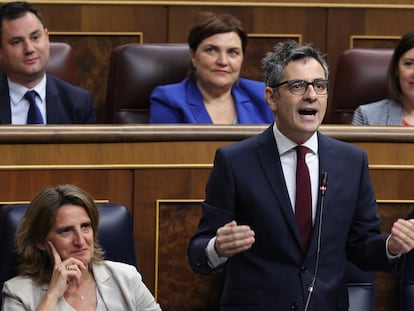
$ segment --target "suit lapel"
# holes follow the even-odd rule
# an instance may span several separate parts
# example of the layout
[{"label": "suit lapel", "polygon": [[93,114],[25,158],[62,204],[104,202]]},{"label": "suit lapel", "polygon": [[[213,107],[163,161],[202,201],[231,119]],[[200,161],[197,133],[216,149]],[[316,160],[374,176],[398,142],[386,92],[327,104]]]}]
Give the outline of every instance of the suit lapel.
[{"label": "suit lapel", "polygon": [[[283,172],[279,156],[277,154],[277,144],[276,144],[273,132],[273,126],[270,126],[261,136],[259,142],[257,151],[259,160],[260,161],[265,175],[279,207],[288,225],[291,229],[292,233],[295,237],[297,247],[302,250],[299,232],[297,226],[284,178]],[[319,172],[328,172],[333,171],[332,167],[335,165],[334,158],[334,153],[328,138],[318,132],[318,136]],[[320,216],[320,196],[318,198],[316,218],[310,244],[308,255],[315,251],[316,247],[316,241]],[[325,209],[328,204],[329,200],[325,197]]]},{"label": "suit lapel", "polygon": [[273,132],[273,124],[261,136],[261,140],[259,141],[258,152],[258,157],[263,169],[263,172],[267,179],[278,205],[281,210],[285,220],[295,237],[296,243],[299,248],[302,249],[301,244],[300,237],[289,196],[286,185],[276,143]]},{"label": "suit lapel", "polygon": [[59,96],[57,87],[53,79],[54,78],[47,74],[46,89],[46,106],[47,124],[55,124],[62,123],[62,117],[61,115],[65,113],[62,104],[60,96]]},{"label": "suit lapel", "polygon": [[318,145],[319,145],[318,149],[319,159],[319,169],[320,173],[325,172],[329,173],[332,169],[331,169],[334,164],[335,166],[334,153],[334,152],[328,138],[320,133],[318,131]]},{"label": "suit lapel", "polygon": [[213,123],[204,105],[203,99],[202,95],[195,82],[188,80],[186,91],[187,101],[189,104],[189,108],[193,116],[197,123]]},{"label": "suit lapel", "polygon": [[[329,178],[329,172],[333,171],[332,168],[335,163],[335,156],[328,138],[318,132],[318,145],[319,167],[319,175],[323,172],[328,173],[328,180]],[[316,216],[311,237],[308,255],[312,255],[312,253],[316,250],[319,224],[321,217],[320,212],[321,214],[321,198],[318,190],[318,195]],[[325,211],[328,205],[329,205],[327,197],[325,197],[324,209]],[[323,224],[323,217],[322,222]]]},{"label": "suit lapel", "polygon": [[232,95],[234,99],[234,102],[237,113],[238,123],[242,124],[243,123],[249,123],[252,117],[249,108],[251,108],[251,100],[247,95],[238,85],[238,83],[237,83],[233,86],[232,91]]},{"label": "suit lapel", "polygon": [[403,124],[403,106],[400,104],[398,104],[394,101],[390,101],[387,106],[387,111],[386,115],[388,116],[388,120],[386,120],[386,124],[389,125],[397,125],[399,126]]},{"label": "suit lapel", "polygon": [[[99,293],[102,298],[107,310],[116,310],[120,308],[120,306],[125,307],[121,302],[125,300],[120,298],[122,294],[114,281],[109,273],[106,269],[104,265],[94,265],[93,270],[94,276]],[[116,299],[113,297],[118,297]]]}]

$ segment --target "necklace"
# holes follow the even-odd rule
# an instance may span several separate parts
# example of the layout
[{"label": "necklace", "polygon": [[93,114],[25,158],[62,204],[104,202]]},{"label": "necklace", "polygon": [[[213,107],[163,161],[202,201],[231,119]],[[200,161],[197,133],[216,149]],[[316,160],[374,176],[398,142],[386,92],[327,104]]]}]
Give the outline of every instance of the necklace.
[{"label": "necklace", "polygon": [[89,291],[85,294],[77,296],[79,295],[71,295],[72,297],[80,299],[82,301],[86,300],[90,295]]},{"label": "necklace", "polygon": [[89,283],[85,289],[84,290],[83,289],[84,293],[80,295],[78,293],[77,295],[73,293],[68,295],[72,296],[74,298],[80,299],[81,301],[85,301],[91,295],[92,291],[93,291],[96,289],[95,284],[96,284],[94,280],[92,278],[92,282],[89,282]]},{"label": "necklace", "polygon": [[[90,295],[92,291],[93,288],[94,290],[95,286],[89,286],[90,287],[86,289],[85,294],[80,295],[79,298],[82,302],[83,301],[90,296]],[[92,284],[94,285],[94,283]]]}]

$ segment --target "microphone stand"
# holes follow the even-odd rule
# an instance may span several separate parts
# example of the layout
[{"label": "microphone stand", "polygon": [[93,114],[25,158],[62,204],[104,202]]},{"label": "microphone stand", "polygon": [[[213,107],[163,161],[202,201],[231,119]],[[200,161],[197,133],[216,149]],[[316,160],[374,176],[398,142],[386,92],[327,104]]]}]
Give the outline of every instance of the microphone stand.
[{"label": "microphone stand", "polygon": [[317,248],[314,273],[311,284],[308,288],[308,293],[305,306],[303,311],[307,311],[309,306],[312,294],[315,286],[317,271],[318,271],[320,254],[321,243],[322,221],[323,217],[324,201],[325,193],[327,189],[327,179],[328,177],[327,172],[322,172],[320,178],[321,178],[320,185],[319,189],[321,198],[320,205],[320,209],[318,229],[317,244]]}]

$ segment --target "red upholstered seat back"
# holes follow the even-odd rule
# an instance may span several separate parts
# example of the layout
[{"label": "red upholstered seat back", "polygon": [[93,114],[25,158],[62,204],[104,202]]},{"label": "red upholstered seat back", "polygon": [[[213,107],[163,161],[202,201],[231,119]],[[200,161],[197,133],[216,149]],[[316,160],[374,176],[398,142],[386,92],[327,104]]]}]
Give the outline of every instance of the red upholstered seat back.
[{"label": "red upholstered seat back", "polygon": [[392,56],[393,49],[349,49],[342,52],[338,59],[336,70],[335,79],[333,82],[333,88],[329,99],[328,114],[334,123],[345,124],[351,124],[354,110],[360,105],[387,98],[387,94],[386,85],[388,65]]},{"label": "red upholstered seat back", "polygon": [[111,55],[110,66],[108,80],[106,106],[106,122],[111,123],[149,123],[149,100],[151,92],[156,86],[161,85],[179,82],[185,78],[190,67],[191,63],[189,52],[189,48],[187,44],[128,44],[115,47]]},{"label": "red upholstered seat back", "polygon": [[76,85],[76,67],[74,64],[74,58],[72,49],[70,45],[66,43],[62,42],[50,42],[50,56],[49,61],[47,67],[47,72],[54,75],[63,80],[69,83]]}]

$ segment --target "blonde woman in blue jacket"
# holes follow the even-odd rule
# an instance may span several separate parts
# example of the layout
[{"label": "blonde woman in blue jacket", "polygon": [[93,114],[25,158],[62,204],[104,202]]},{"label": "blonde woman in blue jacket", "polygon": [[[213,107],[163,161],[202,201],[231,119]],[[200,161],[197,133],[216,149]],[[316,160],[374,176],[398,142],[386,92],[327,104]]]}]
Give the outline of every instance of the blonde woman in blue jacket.
[{"label": "blonde woman in blue jacket", "polygon": [[270,108],[264,98],[265,83],[242,78],[239,77],[247,42],[247,36],[240,21],[230,14],[216,14],[209,12],[202,12],[197,17],[196,22],[190,32],[188,40],[192,65],[190,76],[179,83],[156,87],[151,95],[150,116],[150,123],[181,123],[232,124],[269,124],[273,122],[274,118]]}]

